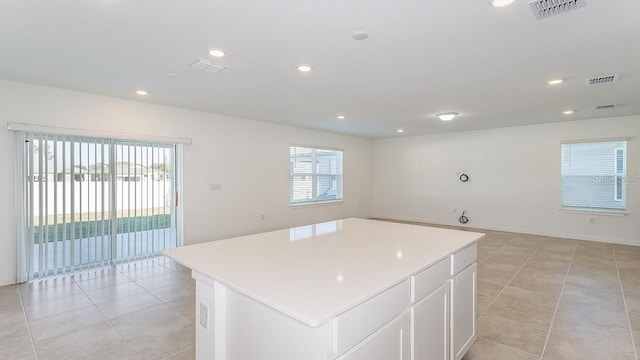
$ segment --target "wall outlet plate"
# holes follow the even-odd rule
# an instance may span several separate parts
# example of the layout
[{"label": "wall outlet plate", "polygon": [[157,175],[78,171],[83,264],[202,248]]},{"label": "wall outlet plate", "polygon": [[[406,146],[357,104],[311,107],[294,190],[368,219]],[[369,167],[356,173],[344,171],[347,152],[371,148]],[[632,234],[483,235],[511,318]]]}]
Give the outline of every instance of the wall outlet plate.
[{"label": "wall outlet plate", "polygon": [[207,327],[208,329],[208,307],[206,304],[202,303],[200,303],[200,317],[199,315],[200,321],[200,325],[206,329]]}]

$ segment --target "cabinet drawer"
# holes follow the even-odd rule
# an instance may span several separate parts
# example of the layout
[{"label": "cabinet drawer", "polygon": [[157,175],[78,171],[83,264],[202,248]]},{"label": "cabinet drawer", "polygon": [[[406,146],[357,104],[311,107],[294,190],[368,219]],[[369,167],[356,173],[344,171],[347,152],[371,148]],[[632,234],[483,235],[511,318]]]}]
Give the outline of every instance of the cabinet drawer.
[{"label": "cabinet drawer", "polygon": [[389,322],[370,336],[349,350],[336,360],[410,360],[409,356],[410,352],[410,345],[409,341],[410,335],[409,320],[406,312]]},{"label": "cabinet drawer", "polygon": [[347,350],[399,315],[403,311],[409,307],[410,303],[410,281],[407,279],[401,283],[368,300],[334,319],[334,340],[333,349],[335,354],[340,354]]},{"label": "cabinet drawer", "polygon": [[460,250],[451,256],[451,276],[456,274],[477,260],[477,243],[473,243],[473,244],[465,248]]},{"label": "cabinet drawer", "polygon": [[450,257],[446,257],[446,258],[415,275],[411,277],[412,286],[411,297],[412,302],[416,302],[418,301],[435,290],[450,278],[450,264],[451,262]]}]

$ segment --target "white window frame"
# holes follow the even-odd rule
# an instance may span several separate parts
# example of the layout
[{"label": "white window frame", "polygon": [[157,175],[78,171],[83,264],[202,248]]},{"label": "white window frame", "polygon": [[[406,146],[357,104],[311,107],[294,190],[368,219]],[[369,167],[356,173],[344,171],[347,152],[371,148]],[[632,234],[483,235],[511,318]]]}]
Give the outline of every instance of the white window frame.
[{"label": "white window frame", "polygon": [[[289,179],[290,186],[289,193],[289,203],[291,207],[308,206],[330,204],[341,203],[344,199],[344,191],[343,187],[344,183],[344,150],[336,148],[325,147],[295,144],[290,144],[289,149],[290,174]],[[295,147],[312,150],[314,161],[315,164],[316,150],[340,152],[342,162],[340,171],[336,174],[316,172],[315,167],[313,169],[311,173],[295,173],[290,170],[292,169],[291,162],[291,149]],[[294,184],[294,178],[300,176],[311,176],[312,186],[312,199],[304,201],[293,201],[292,197]],[[317,178],[320,176],[327,176],[336,177],[335,181],[337,181],[336,188],[336,199],[325,200],[321,199],[317,199]]]},{"label": "white window frame", "polygon": [[[613,182],[614,190],[614,201],[625,202],[625,208],[608,208],[588,207],[570,206],[562,204],[559,210],[567,213],[586,214],[595,214],[615,216],[624,216],[629,213],[626,207],[627,202],[626,195],[626,190],[623,184],[622,193],[622,199],[616,201],[617,180]],[[627,137],[618,137],[614,138],[587,139],[577,140],[572,140],[562,141],[560,145],[569,144],[605,142],[609,142],[622,141],[626,143],[631,139]],[[625,181],[626,179],[626,172],[618,173],[617,160],[617,151],[624,150],[621,148],[614,148],[614,173],[611,175],[616,179],[620,177]],[[627,162],[623,164],[626,171]],[[561,165],[561,174],[562,172],[562,163]],[[593,175],[597,177],[602,175]]]},{"label": "white window frame", "polygon": [[[620,148],[616,148],[614,151],[614,185],[613,183],[614,189],[614,201],[618,202],[622,202],[625,197],[625,190],[623,182],[625,181],[624,176],[625,178],[624,172],[625,174],[624,167],[627,164],[623,164],[623,169],[619,169],[618,164],[618,160],[619,152],[622,151],[623,153],[623,160],[624,158],[624,149]],[[620,190],[620,197],[618,197],[618,190]],[[619,185],[618,182],[620,179],[621,183]]]}]

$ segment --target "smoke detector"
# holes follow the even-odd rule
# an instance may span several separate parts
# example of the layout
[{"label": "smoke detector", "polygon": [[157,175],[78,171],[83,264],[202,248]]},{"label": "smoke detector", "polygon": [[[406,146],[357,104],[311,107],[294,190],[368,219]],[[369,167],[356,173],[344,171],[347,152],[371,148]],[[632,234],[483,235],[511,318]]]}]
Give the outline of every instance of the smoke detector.
[{"label": "smoke detector", "polygon": [[563,13],[581,8],[586,6],[586,0],[533,0],[528,3],[536,18],[539,20]]},{"label": "smoke detector", "polygon": [[195,69],[215,74],[227,68],[221,64],[217,64],[206,60],[200,59],[198,59],[193,62],[189,64],[189,66]]},{"label": "smoke detector", "polygon": [[598,85],[603,84],[616,82],[618,80],[618,76],[617,74],[615,75],[611,75],[596,77],[586,79],[586,86]]}]

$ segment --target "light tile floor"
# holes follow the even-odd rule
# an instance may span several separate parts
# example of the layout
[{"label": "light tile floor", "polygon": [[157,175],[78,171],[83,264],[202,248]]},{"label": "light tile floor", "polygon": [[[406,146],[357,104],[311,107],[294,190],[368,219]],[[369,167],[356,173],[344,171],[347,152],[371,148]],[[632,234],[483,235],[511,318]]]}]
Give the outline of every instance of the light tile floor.
[{"label": "light tile floor", "polygon": [[487,232],[487,237],[479,242],[478,255],[478,340],[463,359],[519,360],[600,359],[638,360],[640,340],[640,247],[500,232]]},{"label": "light tile floor", "polygon": [[[640,247],[617,245],[484,230],[488,235],[478,243],[478,340],[463,360],[604,359],[638,360],[636,345],[640,345]],[[188,270],[165,258],[160,257],[132,263],[85,271],[69,276],[61,276],[25,284],[0,287],[0,359],[119,359],[156,359],[185,360],[194,358],[195,286]]]},{"label": "light tile floor", "polygon": [[59,276],[24,284],[0,287],[0,359],[50,359],[54,360],[69,359],[105,360],[150,359],[182,360],[194,358],[195,328],[195,285],[189,270],[164,257],[155,258],[79,272],[73,275]]}]

